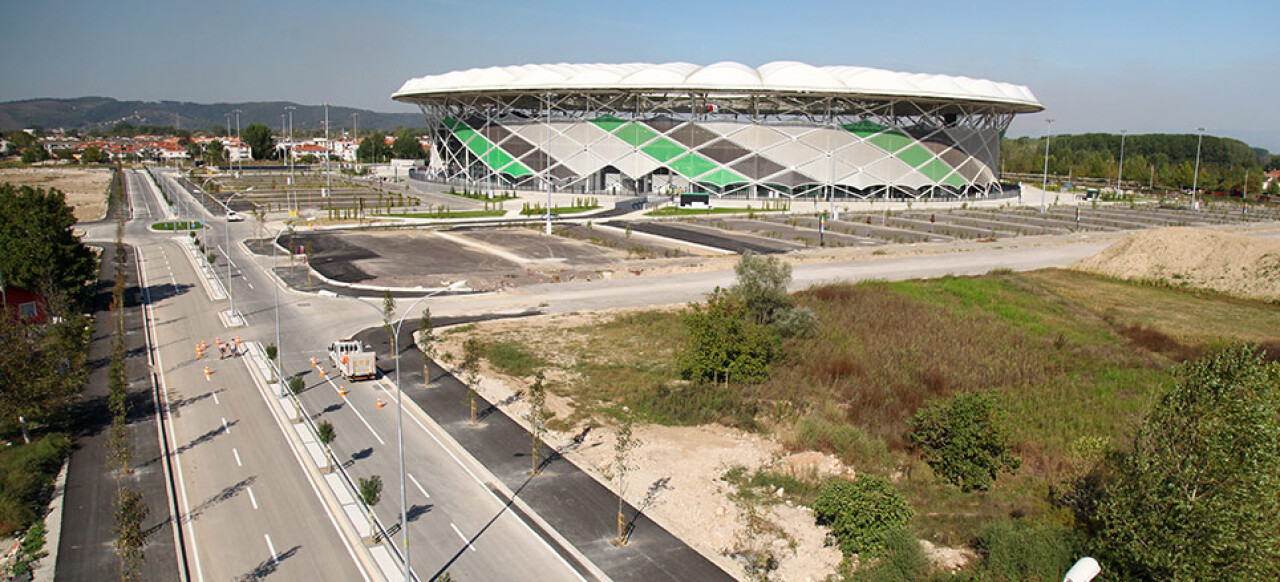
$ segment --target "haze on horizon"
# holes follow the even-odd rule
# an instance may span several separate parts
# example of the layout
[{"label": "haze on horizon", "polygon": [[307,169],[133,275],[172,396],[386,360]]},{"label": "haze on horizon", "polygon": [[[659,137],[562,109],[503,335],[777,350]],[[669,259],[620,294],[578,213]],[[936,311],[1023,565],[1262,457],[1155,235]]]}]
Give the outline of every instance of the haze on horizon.
[{"label": "haze on horizon", "polygon": [[1280,115],[1273,103],[1280,92],[1280,2],[1249,0],[1218,4],[1181,0],[1158,3],[1119,0],[1052,3],[999,1],[962,3],[921,0],[906,8],[891,2],[857,3],[816,0],[748,4],[719,0],[694,3],[653,0],[647,3],[485,0],[380,1],[361,3],[299,1],[153,4],[132,0],[104,3],[77,0],[54,1],[6,4],[0,34],[0,102],[43,97],[105,96],[120,99],[193,101],[201,103],[284,100],[307,104],[331,103],[383,111],[415,111],[389,98],[408,78],[473,67],[554,62],[741,62],[754,66],[776,60],[796,60],[815,65],[851,65],[982,78],[1028,86],[1048,109],[1043,113],[1017,116],[1009,136],[1044,135],[1046,118],[1053,119],[1053,134],[1090,132],[1195,133],[1195,127],[1280,153]]}]

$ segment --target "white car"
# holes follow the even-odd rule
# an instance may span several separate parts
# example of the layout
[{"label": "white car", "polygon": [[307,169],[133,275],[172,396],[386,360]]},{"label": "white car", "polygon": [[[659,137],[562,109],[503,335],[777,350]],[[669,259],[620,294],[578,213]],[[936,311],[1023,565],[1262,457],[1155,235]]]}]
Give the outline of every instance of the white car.
[{"label": "white car", "polygon": [[244,221],[244,217],[238,213],[234,211],[229,211],[226,216],[226,220],[229,222],[240,222]]}]

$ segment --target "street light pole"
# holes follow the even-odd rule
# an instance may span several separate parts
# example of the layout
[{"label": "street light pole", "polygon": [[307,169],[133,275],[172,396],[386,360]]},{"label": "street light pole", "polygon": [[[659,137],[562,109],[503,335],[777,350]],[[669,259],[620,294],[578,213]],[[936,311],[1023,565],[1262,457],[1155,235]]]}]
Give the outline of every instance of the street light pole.
[{"label": "street light pole", "polygon": [[1051,137],[1051,125],[1054,119],[1046,119],[1047,128],[1046,133],[1046,145],[1044,167],[1044,172],[1042,182],[1042,201],[1041,210],[1042,214],[1047,212],[1047,173],[1049,158],[1049,149]]},{"label": "street light pole", "polygon": [[1118,172],[1116,195],[1120,196],[1122,187],[1123,167],[1124,155],[1125,139],[1127,130],[1120,130],[1121,137],[1120,158]]},{"label": "street light pole", "polygon": [[[283,399],[285,395],[284,379],[283,352],[281,343],[279,297],[279,282],[273,282],[275,307],[276,347],[277,382],[280,387],[280,395]],[[292,230],[291,226],[287,226],[281,229],[272,240],[272,269],[275,269],[279,237],[288,230]]]},{"label": "street light pole", "polygon": [[231,284],[231,249],[229,233],[231,220],[230,221],[231,211],[229,205],[232,200],[241,193],[250,191],[255,188],[252,185],[243,191],[232,194],[224,203],[227,213],[225,221],[225,254],[227,262],[227,292],[230,303],[228,317],[230,318],[235,316],[234,296]]},{"label": "street light pole", "polygon": [[[407,505],[403,434],[403,392],[400,381],[399,342],[400,332],[407,317],[419,303],[429,298],[465,285],[466,281],[458,281],[422,296],[412,302],[406,310],[395,327],[391,329],[392,335],[391,353],[395,363],[395,378],[397,413],[398,449],[400,476],[401,522],[402,542],[404,550],[404,581],[408,582],[412,581],[410,554],[408,539]],[[378,307],[357,297],[345,297],[356,300],[386,315]]]},{"label": "street light pole", "polygon": [[1192,194],[1192,208],[1198,210],[1197,201],[1196,199],[1198,187],[1198,172],[1200,164],[1201,148],[1202,139],[1205,128],[1203,127],[1197,127],[1198,137],[1197,144],[1195,170],[1194,170]]}]

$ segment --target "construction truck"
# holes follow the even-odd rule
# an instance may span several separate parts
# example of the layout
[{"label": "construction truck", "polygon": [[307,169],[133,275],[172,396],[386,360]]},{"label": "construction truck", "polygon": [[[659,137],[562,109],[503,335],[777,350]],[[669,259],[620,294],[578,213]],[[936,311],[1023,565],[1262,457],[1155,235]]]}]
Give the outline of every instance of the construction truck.
[{"label": "construction truck", "polygon": [[362,343],[357,340],[347,338],[335,342],[329,346],[329,356],[332,364],[345,379],[352,381],[377,378],[376,352],[365,349]]}]

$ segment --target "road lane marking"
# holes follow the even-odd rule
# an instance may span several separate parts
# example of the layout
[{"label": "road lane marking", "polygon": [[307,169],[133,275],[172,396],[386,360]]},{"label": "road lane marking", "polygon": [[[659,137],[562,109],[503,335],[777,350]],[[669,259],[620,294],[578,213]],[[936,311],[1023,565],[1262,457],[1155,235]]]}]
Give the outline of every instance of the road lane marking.
[{"label": "road lane marking", "polygon": [[[361,421],[370,431],[382,446],[387,444],[378,434],[371,425],[346,396],[340,397],[348,404],[350,409],[354,412]],[[326,377],[325,379],[328,384],[336,390],[337,388],[332,379]]]},{"label": "road lane marking", "polygon": [[259,509],[259,505],[253,492],[251,487],[246,487],[246,489],[252,505],[255,510]]},{"label": "road lane marking", "polygon": [[417,479],[413,477],[411,473],[405,473],[412,482],[422,493],[425,497],[430,498],[430,496],[423,486],[419,483]]},{"label": "road lane marking", "polygon": [[221,418],[224,430],[228,435],[231,432],[228,424],[224,416]]},{"label": "road lane marking", "polygon": [[215,402],[215,404],[220,404],[217,394],[217,392],[213,392],[212,395]]},{"label": "road lane marking", "polygon": [[455,524],[451,523],[449,524],[457,534],[464,542],[470,551],[476,552],[475,548],[468,539],[459,529]]},{"label": "road lane marking", "polygon": [[271,554],[273,562],[274,563],[278,564],[278,557],[275,549],[270,538],[269,534],[263,534]]},{"label": "road lane marking", "polygon": [[237,465],[241,467],[243,466],[237,449],[233,448],[233,452]]}]

